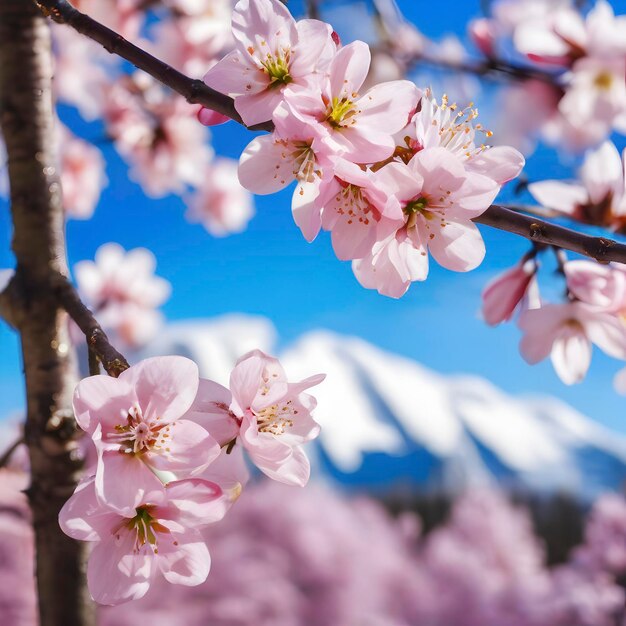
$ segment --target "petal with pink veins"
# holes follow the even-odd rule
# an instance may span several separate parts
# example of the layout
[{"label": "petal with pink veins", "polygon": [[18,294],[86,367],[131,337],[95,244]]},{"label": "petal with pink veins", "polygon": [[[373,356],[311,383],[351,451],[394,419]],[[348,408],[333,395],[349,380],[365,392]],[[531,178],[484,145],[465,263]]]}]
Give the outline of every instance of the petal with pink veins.
[{"label": "petal with pink veins", "polygon": [[277,141],[274,135],[263,135],[252,140],[241,155],[238,172],[241,185],[253,193],[261,195],[274,193],[284,188],[294,180],[294,160],[290,153],[295,149],[287,142]]}]

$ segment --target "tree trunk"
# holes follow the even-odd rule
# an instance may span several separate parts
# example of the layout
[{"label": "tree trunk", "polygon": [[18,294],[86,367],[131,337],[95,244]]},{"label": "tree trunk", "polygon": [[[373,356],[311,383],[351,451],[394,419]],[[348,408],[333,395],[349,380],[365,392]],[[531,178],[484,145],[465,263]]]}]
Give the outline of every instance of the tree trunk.
[{"label": "tree trunk", "polygon": [[36,544],[36,569],[41,626],[86,626],[94,623],[94,609],[86,591],[83,546],[65,536],[58,526],[58,512],[76,485],[81,466],[76,453],[77,437],[71,406],[71,398],[75,380],[73,351],[67,337],[65,313],[60,310],[52,288],[55,273],[66,273],[64,222],[60,184],[56,164],[55,120],[51,87],[52,63],[49,26],[38,8],[27,0],[0,0],[0,124],[7,149],[14,231],[13,248],[16,258],[16,273],[8,289],[9,319],[20,333],[26,385],[27,413],[25,435],[31,462],[31,484],[28,494],[32,510]]}]

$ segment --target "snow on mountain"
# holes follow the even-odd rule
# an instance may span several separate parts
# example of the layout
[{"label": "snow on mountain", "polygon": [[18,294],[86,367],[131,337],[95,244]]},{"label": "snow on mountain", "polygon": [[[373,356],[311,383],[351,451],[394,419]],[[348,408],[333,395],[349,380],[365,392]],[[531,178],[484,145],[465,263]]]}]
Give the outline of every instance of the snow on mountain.
[{"label": "snow on mountain", "polygon": [[[332,474],[347,483],[358,482],[383,484],[387,481],[427,483],[437,489],[456,490],[464,486],[498,481],[508,486],[542,492],[564,491],[590,498],[607,489],[619,489],[626,480],[626,438],[613,433],[553,397],[519,398],[506,394],[484,379],[470,376],[442,376],[423,367],[412,360],[388,353],[362,340],[321,331],[309,333],[279,355],[291,379],[303,378],[322,371],[328,378],[313,392],[319,401],[314,415],[322,426],[319,458]],[[266,319],[243,316],[227,316],[214,321],[171,324],[150,348],[150,354],[184,354],[199,363],[202,375],[226,384],[230,370],[237,357],[256,346],[271,353],[276,331]]]}]

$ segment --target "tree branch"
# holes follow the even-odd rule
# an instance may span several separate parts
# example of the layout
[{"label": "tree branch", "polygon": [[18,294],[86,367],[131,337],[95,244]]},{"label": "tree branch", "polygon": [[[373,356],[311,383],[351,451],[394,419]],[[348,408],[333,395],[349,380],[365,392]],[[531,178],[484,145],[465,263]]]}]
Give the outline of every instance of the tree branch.
[{"label": "tree branch", "polygon": [[[241,123],[241,118],[236,112],[232,99],[207,87],[202,81],[191,79],[124,39],[118,34],[73,8],[66,0],[37,0],[40,7],[57,22],[66,24],[101,44],[110,52],[117,54],[182,95],[190,102],[197,103],[229,116]],[[626,264],[626,246],[610,239],[591,236],[544,221],[494,204],[474,221],[502,230],[511,232],[536,242],[561,247],[590,257],[602,262],[614,261]],[[555,77],[550,73],[505,64],[499,61],[488,61],[480,65],[456,65],[448,64],[448,68],[477,72],[504,71],[519,78],[536,78],[554,83]],[[256,126],[252,130],[272,130],[273,126],[270,121]]]},{"label": "tree branch", "polygon": [[53,275],[66,273],[64,226],[64,214],[57,164],[52,87],[53,65],[49,25],[34,5],[24,0],[0,0],[0,124],[7,151],[13,233],[12,247],[16,258],[16,272],[9,284],[10,316],[20,334],[26,390],[26,420],[24,436],[29,452],[31,483],[27,493],[33,514],[40,626],[85,626],[95,623],[95,614],[86,587],[84,573],[86,547],[66,536],[58,525],[59,511],[75,489],[83,468],[77,454],[78,440],[72,409],[72,396],[76,381],[74,355],[67,333],[67,314],[59,308],[53,289]]},{"label": "tree branch", "polygon": [[532,217],[498,205],[492,205],[487,211],[473,220],[473,221],[519,235],[537,243],[541,243],[569,250],[592,258],[602,263],[613,261],[626,264],[626,245],[608,238],[592,236]]},{"label": "tree branch", "polygon": [[[202,80],[190,78],[125,39],[119,34],[74,8],[67,0],[35,0],[45,15],[49,16],[56,22],[70,26],[80,33],[102,45],[109,53],[118,55],[152,76],[181,95],[191,104],[199,104],[228,116],[239,123],[243,124],[231,98],[210,88]],[[252,128],[256,130],[271,130],[271,124],[258,124]]]},{"label": "tree branch", "polygon": [[[130,366],[127,361],[111,344],[107,336],[91,312],[81,300],[76,290],[66,278],[59,274],[56,278],[55,291],[59,304],[69,315],[86,337],[89,352],[93,353],[101,363],[107,373],[111,376],[116,377]],[[92,364],[90,361],[90,369]]]}]

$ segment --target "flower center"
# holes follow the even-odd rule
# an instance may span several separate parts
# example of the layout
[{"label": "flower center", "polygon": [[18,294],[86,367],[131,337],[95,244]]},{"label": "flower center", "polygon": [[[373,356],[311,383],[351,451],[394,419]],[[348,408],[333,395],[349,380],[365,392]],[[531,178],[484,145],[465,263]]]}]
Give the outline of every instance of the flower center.
[{"label": "flower center", "polygon": [[279,435],[283,434],[287,428],[293,427],[294,423],[294,417],[298,414],[298,410],[293,408],[293,402],[290,400],[283,403],[277,403],[256,412],[258,432]]},{"label": "flower center", "polygon": [[327,108],[327,113],[326,120],[333,128],[340,128],[356,122],[355,116],[359,112],[353,101],[345,97],[341,99],[333,97],[332,101]]},{"label": "flower center", "polygon": [[265,61],[261,61],[261,63],[269,75],[270,81],[270,87],[279,87],[290,83],[294,80],[290,75],[289,70],[291,53],[289,49],[284,49],[282,54],[278,54],[275,56],[268,52]]},{"label": "flower center", "polygon": [[[149,420],[145,419],[139,406],[135,404],[126,414],[125,423],[115,425],[114,432],[106,433],[106,439],[111,442],[120,444],[120,451],[130,454],[140,454],[147,451],[159,451],[164,448],[170,435],[170,424],[159,424],[160,417]],[[170,448],[165,448],[167,452]]]},{"label": "flower center", "polygon": [[316,176],[321,178],[321,171],[316,166],[316,159],[315,154],[311,148],[311,144],[306,142],[293,142],[294,149],[291,155],[294,161],[294,175],[298,181],[311,183],[315,181]]},{"label": "flower center", "polygon": [[612,87],[613,81],[613,76],[610,72],[601,72],[595,76],[594,80],[594,84],[598,89],[608,91]]},{"label": "flower center", "polygon": [[148,544],[157,555],[158,553],[158,533],[166,534],[170,533],[169,529],[158,522],[153,515],[154,507],[149,505],[143,505],[136,508],[136,515],[132,518],[123,521],[122,523],[115,531],[116,539],[120,538],[120,531],[123,527],[132,533],[136,533],[134,549],[134,553],[138,553],[144,545]]}]

